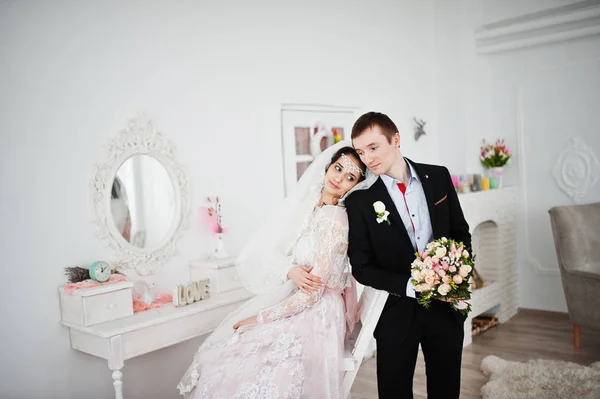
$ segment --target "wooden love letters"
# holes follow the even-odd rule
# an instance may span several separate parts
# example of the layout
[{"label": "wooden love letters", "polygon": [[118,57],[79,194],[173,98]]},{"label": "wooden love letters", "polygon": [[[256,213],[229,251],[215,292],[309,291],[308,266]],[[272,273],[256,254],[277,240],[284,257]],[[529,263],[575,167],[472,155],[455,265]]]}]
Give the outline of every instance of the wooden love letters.
[{"label": "wooden love letters", "polygon": [[192,281],[187,284],[183,285],[179,285],[174,288],[173,297],[173,303],[177,306],[184,306],[202,300],[209,298],[210,294],[209,290],[210,286],[210,279],[203,279],[205,280]]}]

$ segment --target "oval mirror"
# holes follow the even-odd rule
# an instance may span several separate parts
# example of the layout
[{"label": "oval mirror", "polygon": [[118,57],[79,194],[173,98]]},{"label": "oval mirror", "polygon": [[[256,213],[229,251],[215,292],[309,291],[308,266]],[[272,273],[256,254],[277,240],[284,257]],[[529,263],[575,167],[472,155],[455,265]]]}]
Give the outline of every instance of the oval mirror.
[{"label": "oval mirror", "polygon": [[167,236],[172,229],[175,217],[176,203],[174,186],[166,169],[156,158],[145,154],[136,154],[126,159],[118,169],[112,184],[110,199],[110,206],[113,225],[124,240],[134,247],[147,249],[156,247],[167,239]]}]

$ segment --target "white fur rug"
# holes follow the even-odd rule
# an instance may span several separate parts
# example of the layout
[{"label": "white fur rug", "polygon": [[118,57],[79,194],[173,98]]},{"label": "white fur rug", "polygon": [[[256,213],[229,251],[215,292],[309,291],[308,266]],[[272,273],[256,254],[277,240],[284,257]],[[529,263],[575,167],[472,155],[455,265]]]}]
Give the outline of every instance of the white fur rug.
[{"label": "white fur rug", "polygon": [[535,398],[552,399],[565,399],[569,398],[586,399],[600,399],[600,361],[587,366],[562,361],[542,360],[531,360],[525,363],[507,361],[495,356],[488,356],[481,362],[481,369],[485,375],[490,377],[488,383],[482,387],[481,392],[483,399],[531,399]]}]

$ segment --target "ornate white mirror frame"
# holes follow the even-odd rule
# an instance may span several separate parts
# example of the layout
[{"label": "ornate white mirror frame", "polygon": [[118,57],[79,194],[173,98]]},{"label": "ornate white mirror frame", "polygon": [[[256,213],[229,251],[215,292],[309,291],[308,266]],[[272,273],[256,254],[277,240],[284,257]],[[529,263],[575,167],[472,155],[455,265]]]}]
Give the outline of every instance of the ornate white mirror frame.
[{"label": "ornate white mirror frame", "polygon": [[[173,146],[143,113],[139,112],[135,117],[127,121],[125,128],[119,131],[117,135],[108,141],[105,161],[95,165],[91,188],[94,221],[98,227],[97,238],[108,241],[108,246],[117,252],[119,260],[115,262],[116,266],[126,269],[134,269],[141,275],[156,274],[164,264],[173,257],[183,230],[187,227],[190,204],[189,197],[189,186],[187,174],[183,167],[175,160]],[[140,248],[133,245],[123,238],[112,219],[111,204],[111,191],[116,174],[122,164],[132,156],[144,154],[153,157],[164,167],[170,178],[173,186],[175,205],[174,217],[168,232],[161,241],[149,248]]]}]

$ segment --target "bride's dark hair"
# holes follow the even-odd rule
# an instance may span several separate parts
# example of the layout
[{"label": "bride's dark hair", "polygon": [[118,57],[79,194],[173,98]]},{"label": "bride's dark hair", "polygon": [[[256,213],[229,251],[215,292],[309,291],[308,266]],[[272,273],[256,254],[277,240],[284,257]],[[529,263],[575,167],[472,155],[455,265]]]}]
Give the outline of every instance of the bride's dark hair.
[{"label": "bride's dark hair", "polygon": [[364,173],[359,176],[358,182],[363,181],[365,178],[364,172],[366,172],[366,165],[361,161],[360,157],[357,153],[351,146],[346,146],[341,148],[333,154],[330,162],[325,169],[326,172],[333,163],[337,162],[342,155],[343,154],[347,156],[352,154],[354,160],[358,162],[358,166]]}]

